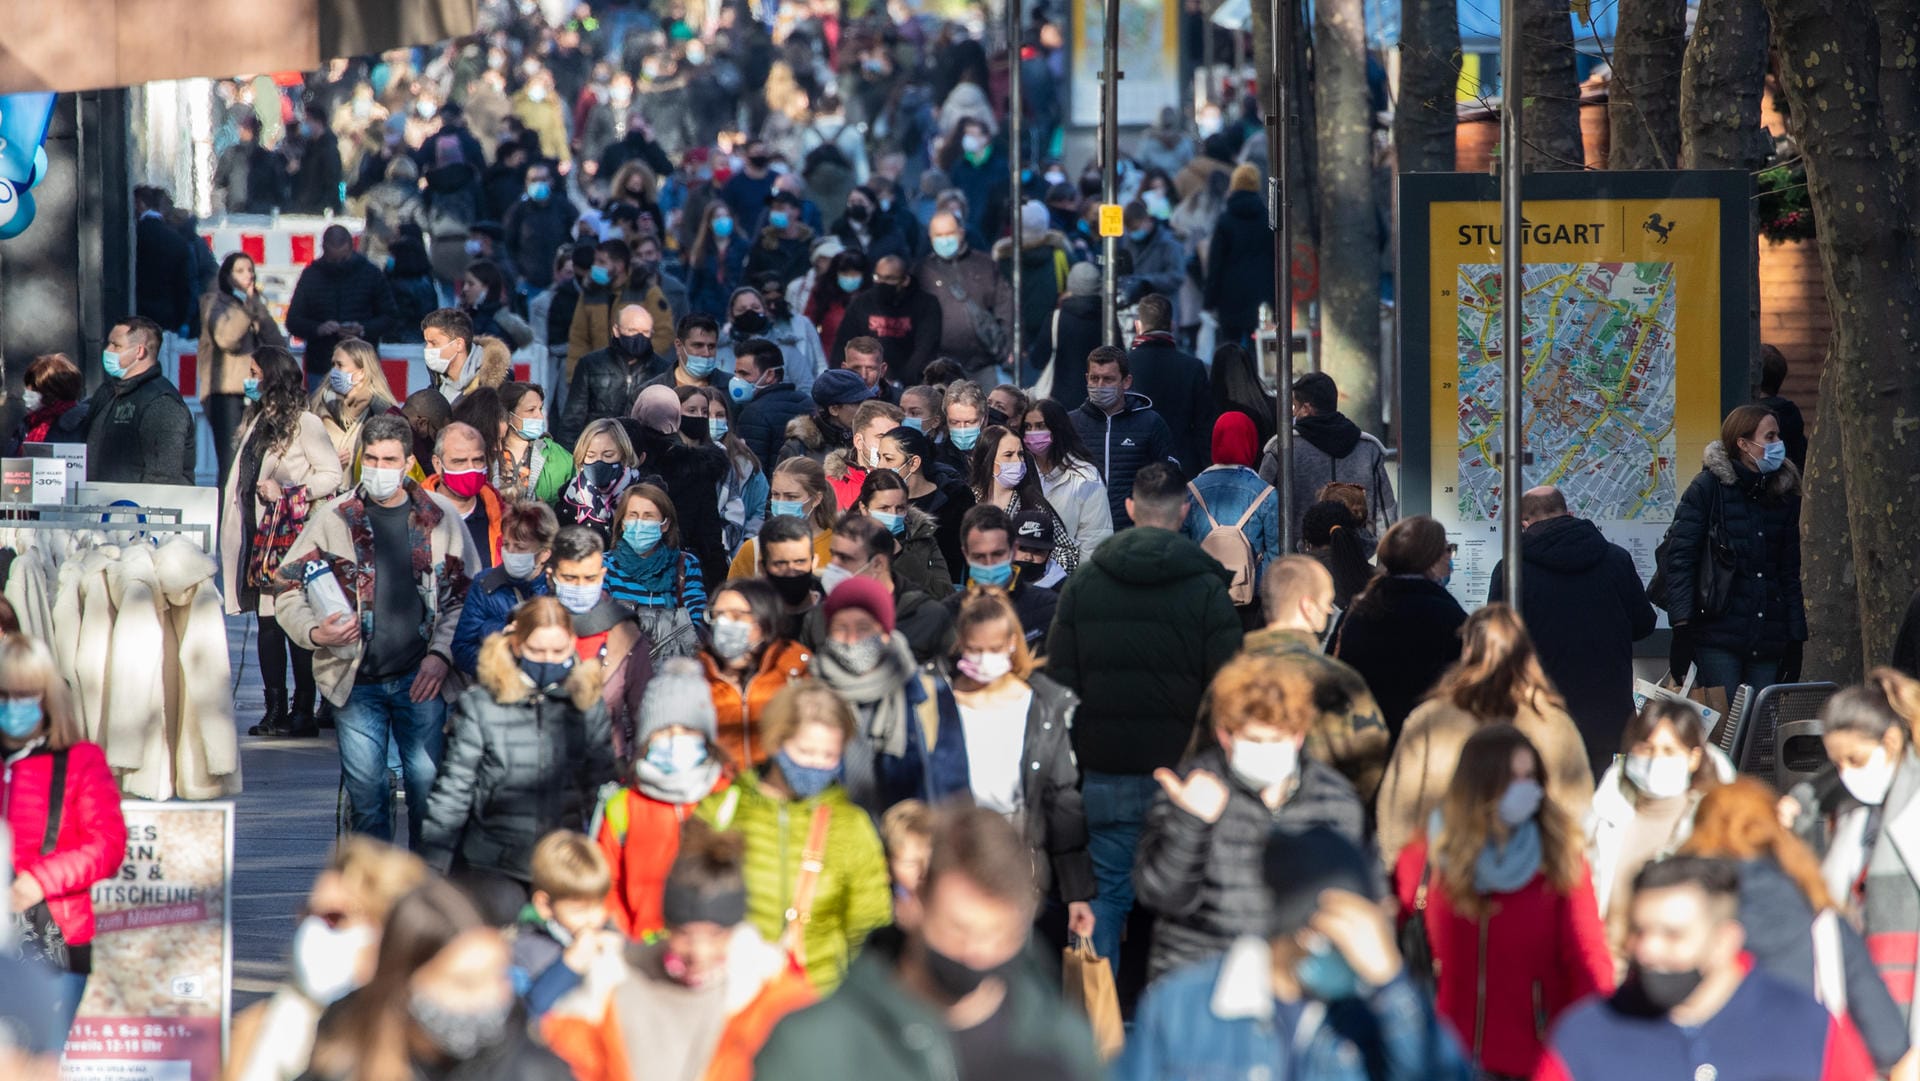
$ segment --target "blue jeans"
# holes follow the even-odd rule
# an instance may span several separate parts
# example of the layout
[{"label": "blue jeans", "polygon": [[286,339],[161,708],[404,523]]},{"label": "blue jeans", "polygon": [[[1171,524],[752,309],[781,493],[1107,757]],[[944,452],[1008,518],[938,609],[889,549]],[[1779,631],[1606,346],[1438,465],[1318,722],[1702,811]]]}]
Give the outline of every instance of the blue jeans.
[{"label": "blue jeans", "polygon": [[1114,966],[1117,975],[1121,936],[1134,902],[1132,871],[1146,813],[1161,789],[1152,776],[1116,775],[1088,771],[1083,774],[1082,792],[1089,837],[1088,850],[1092,860],[1098,893],[1091,903],[1097,921],[1093,937],[1096,950]]},{"label": "blue jeans", "polygon": [[1695,648],[1694,662],[1697,667],[1696,685],[1703,687],[1725,687],[1730,701],[1738,686],[1750,684],[1756,691],[1778,681],[1780,659],[1759,659],[1726,650],[1703,646]]},{"label": "blue jeans", "polygon": [[89,977],[85,974],[61,973],[56,976],[58,991],[58,998],[55,1008],[55,1016],[60,1024],[62,1033],[69,1033],[82,1001]]},{"label": "blue jeans", "polygon": [[389,740],[397,745],[408,810],[408,842],[417,847],[422,820],[444,748],[445,703],[438,697],[419,703],[411,702],[412,675],[384,683],[355,685],[347,704],[336,711],[337,738],[350,805],[352,831],[390,842],[393,838],[388,763]]}]

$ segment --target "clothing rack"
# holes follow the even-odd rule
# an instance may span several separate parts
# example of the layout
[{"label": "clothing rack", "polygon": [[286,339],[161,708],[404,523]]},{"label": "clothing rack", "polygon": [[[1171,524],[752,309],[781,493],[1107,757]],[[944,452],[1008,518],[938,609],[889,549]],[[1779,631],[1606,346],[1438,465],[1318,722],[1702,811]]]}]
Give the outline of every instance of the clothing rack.
[{"label": "clothing rack", "polygon": [[[77,532],[132,533],[186,533],[195,534],[203,550],[211,551],[212,529],[206,523],[182,523],[183,510],[170,508],[117,505],[91,506],[0,502],[0,531],[12,529]],[[154,521],[116,522],[105,520],[112,516],[132,516],[137,518],[164,517],[172,521]],[[41,516],[34,519],[16,519],[4,517],[11,513],[33,513]]]}]

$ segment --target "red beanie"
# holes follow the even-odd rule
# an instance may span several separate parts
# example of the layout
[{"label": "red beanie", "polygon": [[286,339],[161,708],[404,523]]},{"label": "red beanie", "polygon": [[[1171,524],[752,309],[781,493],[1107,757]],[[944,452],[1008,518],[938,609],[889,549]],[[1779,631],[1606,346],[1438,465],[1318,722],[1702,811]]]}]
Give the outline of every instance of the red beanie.
[{"label": "red beanie", "polygon": [[828,595],[823,604],[824,614],[829,625],[835,614],[843,610],[856,609],[864,611],[879,623],[888,635],[895,629],[895,611],[894,598],[885,586],[870,578],[854,577],[843,581]]},{"label": "red beanie", "polygon": [[1254,465],[1258,451],[1256,430],[1253,421],[1244,413],[1236,410],[1223,413],[1217,419],[1212,436],[1212,460],[1214,465],[1236,465],[1250,467]]}]

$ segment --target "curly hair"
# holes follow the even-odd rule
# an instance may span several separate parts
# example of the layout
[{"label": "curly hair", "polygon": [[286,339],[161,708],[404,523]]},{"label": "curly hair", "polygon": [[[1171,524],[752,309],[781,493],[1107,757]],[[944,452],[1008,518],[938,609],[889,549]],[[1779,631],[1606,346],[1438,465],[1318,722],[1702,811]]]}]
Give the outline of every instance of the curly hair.
[{"label": "curly hair", "polygon": [[1232,734],[1255,724],[1270,725],[1293,735],[1306,734],[1316,716],[1313,680],[1271,654],[1244,653],[1230,661],[1216,674],[1208,690],[1208,712],[1215,726]]},{"label": "curly hair", "polygon": [[255,423],[255,432],[266,441],[267,448],[282,449],[289,445],[297,433],[300,418],[307,408],[305,381],[300,363],[286,349],[270,346],[258,348],[251,359],[260,370],[259,399],[249,405],[246,417]]}]

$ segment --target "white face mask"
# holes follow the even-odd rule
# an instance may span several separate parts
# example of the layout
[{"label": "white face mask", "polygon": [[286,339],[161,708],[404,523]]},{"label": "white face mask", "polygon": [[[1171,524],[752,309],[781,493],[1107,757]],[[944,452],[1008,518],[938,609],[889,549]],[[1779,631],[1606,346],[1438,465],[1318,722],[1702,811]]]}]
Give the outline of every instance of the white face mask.
[{"label": "white face mask", "polygon": [[361,487],[366,497],[378,502],[391,498],[401,487],[403,476],[403,470],[366,466],[362,468]]},{"label": "white face mask", "polygon": [[1852,796],[1867,806],[1877,806],[1883,804],[1892,783],[1898,765],[1887,754],[1885,746],[1875,748],[1866,766],[1842,768],[1838,771],[1842,782]]},{"label": "white face mask", "polygon": [[22,405],[29,412],[37,411],[43,406],[44,400],[40,391],[29,388],[22,391]]},{"label": "white face mask", "polygon": [[452,358],[450,354],[437,347],[427,346],[423,350],[423,362],[430,371],[436,374],[444,374],[451,365]]},{"label": "white face mask", "polygon": [[1508,827],[1517,827],[1534,818],[1543,800],[1544,790],[1537,781],[1530,779],[1521,779],[1511,782],[1499,801],[1498,812],[1500,818]]},{"label": "white face mask", "polygon": [[1244,739],[1234,739],[1229,759],[1230,769],[1245,782],[1262,791],[1284,785],[1292,779],[1298,770],[1299,745],[1290,740],[1274,742],[1260,742]]},{"label": "white face mask", "polygon": [[1669,755],[1660,756],[1640,755],[1628,755],[1624,768],[1625,777],[1641,792],[1654,799],[1666,799],[1678,796],[1685,792],[1693,781],[1688,757]]},{"label": "white face mask", "polygon": [[334,1003],[359,986],[356,970],[361,952],[373,939],[373,928],[362,926],[334,929],[318,916],[308,916],[299,926],[294,937],[291,964],[293,982],[306,997],[324,1007]]},{"label": "white face mask", "polygon": [[819,576],[823,596],[830,595],[837,586],[854,577],[854,573],[838,565],[834,564],[827,567]]},{"label": "white face mask", "polygon": [[1011,652],[978,651],[965,653],[956,665],[961,673],[982,684],[990,684],[1011,673],[1012,661]]},{"label": "white face mask", "polygon": [[501,561],[503,568],[512,579],[524,580],[532,577],[535,572],[537,561],[537,553],[521,553],[502,550]]}]

